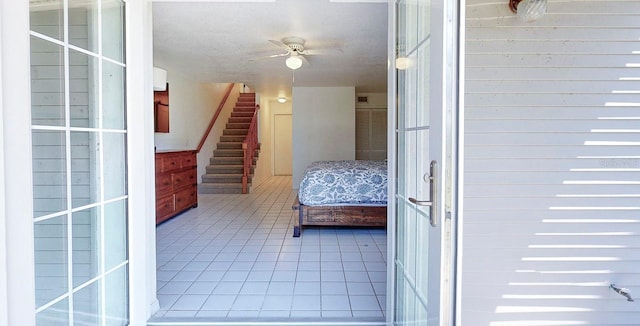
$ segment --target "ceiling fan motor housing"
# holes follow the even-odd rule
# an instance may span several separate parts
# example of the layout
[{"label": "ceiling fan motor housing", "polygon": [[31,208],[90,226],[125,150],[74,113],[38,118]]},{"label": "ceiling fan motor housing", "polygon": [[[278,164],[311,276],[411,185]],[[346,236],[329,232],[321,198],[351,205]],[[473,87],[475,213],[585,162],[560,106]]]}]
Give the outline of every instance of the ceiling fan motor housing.
[{"label": "ceiling fan motor housing", "polygon": [[297,37],[287,37],[282,40],[282,44],[283,43],[288,46],[291,50],[299,53],[304,51],[304,46],[305,40],[301,38]]}]

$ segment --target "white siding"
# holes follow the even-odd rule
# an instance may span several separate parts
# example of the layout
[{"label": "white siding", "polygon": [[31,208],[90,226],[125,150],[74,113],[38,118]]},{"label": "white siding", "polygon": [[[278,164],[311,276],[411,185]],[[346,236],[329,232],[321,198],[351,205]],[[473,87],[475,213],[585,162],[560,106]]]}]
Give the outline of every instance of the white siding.
[{"label": "white siding", "polygon": [[[466,6],[466,39],[464,205],[461,277],[461,325],[638,325],[640,318],[640,60],[640,1],[549,1],[547,15],[534,23],[519,23],[508,9],[506,1],[468,0]],[[637,302],[629,302],[608,288],[611,283],[631,289]]]}]

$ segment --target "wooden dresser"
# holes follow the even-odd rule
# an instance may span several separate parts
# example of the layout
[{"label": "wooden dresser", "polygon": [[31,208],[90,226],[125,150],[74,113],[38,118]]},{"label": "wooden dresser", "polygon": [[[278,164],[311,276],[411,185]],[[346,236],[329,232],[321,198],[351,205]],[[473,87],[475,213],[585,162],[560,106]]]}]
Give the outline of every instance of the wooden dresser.
[{"label": "wooden dresser", "polygon": [[190,208],[197,207],[197,163],[195,151],[173,151],[169,152],[156,152],[155,156],[156,176],[156,225]]}]

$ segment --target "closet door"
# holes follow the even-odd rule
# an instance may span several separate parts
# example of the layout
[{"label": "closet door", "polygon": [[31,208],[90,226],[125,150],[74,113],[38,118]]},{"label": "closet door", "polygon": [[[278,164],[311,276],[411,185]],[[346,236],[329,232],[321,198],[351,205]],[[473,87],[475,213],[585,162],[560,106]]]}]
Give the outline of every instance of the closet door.
[{"label": "closet door", "polygon": [[383,160],[387,158],[387,109],[382,109],[356,108],[356,160]]}]

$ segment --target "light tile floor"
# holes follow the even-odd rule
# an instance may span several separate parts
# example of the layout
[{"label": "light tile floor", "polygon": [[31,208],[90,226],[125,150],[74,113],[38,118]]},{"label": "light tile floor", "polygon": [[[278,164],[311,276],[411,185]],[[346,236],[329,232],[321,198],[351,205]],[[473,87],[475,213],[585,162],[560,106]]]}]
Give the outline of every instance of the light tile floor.
[{"label": "light tile floor", "polygon": [[301,238],[292,238],[292,231],[295,215],[291,208],[296,194],[291,188],[291,177],[273,177],[258,186],[248,195],[199,195],[199,206],[157,226],[157,275],[160,310],[152,320],[184,318],[231,320],[236,317],[266,320],[273,318],[326,318],[351,320],[366,319],[383,320],[385,312],[386,276],[386,231],[382,229],[340,228],[304,228]]}]

